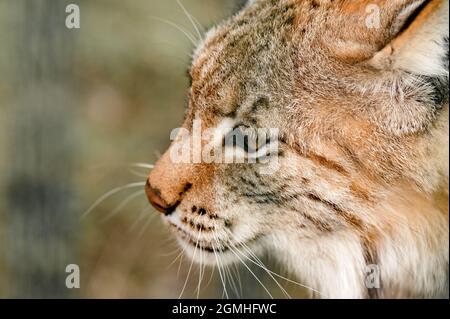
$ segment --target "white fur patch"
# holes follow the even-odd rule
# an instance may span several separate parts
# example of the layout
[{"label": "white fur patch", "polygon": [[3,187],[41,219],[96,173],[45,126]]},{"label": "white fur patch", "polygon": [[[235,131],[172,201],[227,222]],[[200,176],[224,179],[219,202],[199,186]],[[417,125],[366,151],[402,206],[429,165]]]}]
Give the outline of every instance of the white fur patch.
[{"label": "white fur patch", "polygon": [[445,69],[444,64],[448,48],[444,42],[444,38],[449,36],[449,5],[448,1],[443,1],[440,8],[431,14],[423,26],[418,29],[416,34],[401,49],[395,57],[394,64],[394,69],[400,69],[417,74],[428,76],[448,76],[448,69]]}]

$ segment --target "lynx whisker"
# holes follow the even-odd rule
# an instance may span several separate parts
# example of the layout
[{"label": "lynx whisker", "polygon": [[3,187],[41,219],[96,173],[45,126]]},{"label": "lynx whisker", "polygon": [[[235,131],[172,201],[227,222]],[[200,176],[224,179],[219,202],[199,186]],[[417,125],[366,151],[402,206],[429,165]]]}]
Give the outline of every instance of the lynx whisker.
[{"label": "lynx whisker", "polygon": [[[323,293],[315,289],[305,285],[293,280],[283,276],[265,267],[265,270],[272,275],[279,278],[296,285],[306,289],[310,290],[323,296],[324,296]],[[251,250],[245,243],[241,243],[240,245],[250,254],[255,258],[261,262],[260,260]],[[260,267],[262,267],[262,266],[253,260],[249,259],[251,262]]]},{"label": "lynx whisker", "polygon": [[138,168],[154,169],[154,165],[153,164],[141,163],[133,163],[128,166],[130,166]]},{"label": "lynx whisker", "polygon": [[240,292],[239,296],[241,296],[243,295],[243,291],[242,282],[239,269],[237,264],[233,264],[233,269],[236,275],[237,280],[239,285],[239,292]]},{"label": "lynx whisker", "polygon": [[149,18],[159,21],[171,26],[175,28],[183,34],[184,34],[189,41],[195,46],[197,46],[196,39],[193,35],[182,27],[175,23],[169,20],[162,18],[154,16],[153,16]]},{"label": "lynx whisker", "polygon": [[179,249],[175,250],[179,253],[178,254],[174,259],[167,267],[167,269],[168,269],[174,265],[181,257],[184,252],[184,249],[177,248]]},{"label": "lynx whisker", "polygon": [[[272,275],[268,268],[253,252],[245,243],[246,242],[243,242],[239,244],[239,245],[246,250],[246,251],[252,258],[241,252],[238,247],[234,244],[229,245],[236,249],[236,251],[253,263],[265,271],[270,277],[277,285],[283,293],[284,295],[290,299],[292,299],[290,295],[287,292],[281,285]],[[231,238],[238,242],[235,236],[232,232],[225,230]]]},{"label": "lynx whisker", "polygon": [[141,190],[140,190],[136,192],[135,192],[130,195],[125,199],[108,215],[104,218],[103,218],[101,222],[105,222],[109,220],[116,215],[134,199],[140,196],[141,196],[145,195],[145,191]]},{"label": "lynx whisker", "polygon": [[119,192],[128,189],[139,187],[143,187],[145,186],[145,182],[133,182],[135,183],[131,183],[118,187],[117,187],[109,191],[97,199],[81,216],[81,218],[84,218],[90,213],[99,205],[104,201]]},{"label": "lynx whisker", "polygon": [[143,173],[133,169],[128,169],[128,170],[130,173],[131,174],[134,176],[142,178],[147,178],[147,174],[143,174]]},{"label": "lynx whisker", "polygon": [[202,36],[202,35],[199,29],[194,20],[193,16],[192,16],[181,2],[180,0],[176,0],[177,4],[180,6],[184,13],[187,17],[191,23],[197,33],[198,37],[198,40],[201,40]]},{"label": "lynx whisker", "polygon": [[[200,290],[201,288],[201,284],[203,279],[203,275],[204,267],[203,269],[204,264],[203,257],[203,251],[200,249],[199,248],[200,256],[199,274],[198,277],[198,284],[196,290],[196,299],[199,299]],[[202,231],[200,231],[199,234],[200,237]]]},{"label": "lynx whisker", "polygon": [[179,263],[177,271],[177,278],[179,278],[179,276],[180,272],[184,257],[184,254],[183,254],[185,250],[183,249]]},{"label": "lynx whisker", "polygon": [[144,224],[138,235],[138,237],[142,237],[148,228],[150,224],[157,215],[156,214],[154,215],[149,216],[147,220]]},{"label": "lynx whisker", "polygon": [[129,231],[134,231],[139,223],[141,221],[147,216],[150,211],[151,207],[152,206],[145,206],[147,207],[143,208],[136,219],[130,227]]},{"label": "lynx whisker", "polygon": [[206,287],[208,287],[211,283],[215,272],[215,268],[213,266],[211,269],[209,278],[205,286]]},{"label": "lynx whisker", "polygon": [[[219,261],[219,258],[216,252],[213,243],[213,252],[215,256],[217,267],[221,281],[223,289],[223,291],[222,298],[224,293],[227,299],[229,299],[228,291],[227,290],[226,286],[226,282],[224,279],[224,277],[221,270],[221,265]],[[213,237],[215,241],[218,246],[219,247],[217,238],[215,232],[213,232]]]},{"label": "lynx whisker", "polygon": [[256,280],[262,287],[264,289],[271,299],[275,299],[267,288],[258,277],[250,268],[245,262],[234,250],[230,245],[227,245],[227,246],[230,250],[244,266]]},{"label": "lynx whisker", "polygon": [[[254,264],[265,271],[269,276],[276,284],[280,289],[285,296],[289,299],[293,299],[292,298],[282,285],[275,279],[268,268],[256,255],[252,254],[251,254],[255,260],[254,260],[245,254],[240,251],[234,244],[233,246],[240,255],[247,259]],[[251,253],[248,250],[249,254]]]},{"label": "lynx whisker", "polygon": [[[203,282],[206,270],[206,266],[207,266],[205,262],[203,262],[202,271],[202,280]],[[203,255],[203,252],[202,253]]]},{"label": "lynx whisker", "polygon": [[242,298],[241,297],[239,293],[239,289],[238,288],[235,280],[229,266],[225,266],[225,270],[229,279],[229,280],[231,287],[238,298]]},{"label": "lynx whisker", "polygon": [[[243,241],[239,246],[243,247],[250,256],[250,257],[240,251],[238,247],[235,245],[232,246],[236,249],[236,251],[253,263],[265,271],[269,276],[276,284],[287,298],[292,299],[292,298],[282,285],[275,279],[268,268],[260,259],[257,255],[253,253],[249,247]],[[233,233],[229,235],[233,236]]]},{"label": "lynx whisker", "polygon": [[[180,249],[178,248],[173,249],[171,252],[168,253],[164,253],[158,255],[160,256],[165,257],[168,257],[174,255],[174,254],[178,254],[177,256],[179,255],[180,251]],[[169,268],[172,264],[173,266],[173,261],[171,264],[166,267]]]},{"label": "lynx whisker", "polygon": [[193,256],[191,262],[188,272],[187,276],[180,294],[178,298],[180,300],[183,295],[185,290],[191,273],[196,254],[198,249],[198,245],[200,236],[200,233],[197,237],[196,243]]}]

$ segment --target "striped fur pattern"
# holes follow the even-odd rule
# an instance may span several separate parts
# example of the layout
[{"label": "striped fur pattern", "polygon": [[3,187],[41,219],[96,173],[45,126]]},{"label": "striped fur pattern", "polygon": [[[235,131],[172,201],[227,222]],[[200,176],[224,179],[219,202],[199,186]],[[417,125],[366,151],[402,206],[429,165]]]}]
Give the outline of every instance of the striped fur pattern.
[{"label": "striped fur pattern", "polygon": [[[228,124],[279,129],[279,170],[274,174],[264,175],[259,172],[260,164],[173,164],[167,151],[149,176],[149,182],[167,203],[177,203],[175,210],[164,217],[189,255],[197,260],[201,249],[204,263],[216,264],[218,255],[222,263],[238,262],[235,251],[244,244],[258,254],[265,251],[274,256],[300,281],[315,289],[311,296],[326,298],[421,298],[448,297],[448,1],[378,0],[253,0],[232,17],[207,33],[195,52],[191,69],[192,85],[189,91],[189,103],[183,127],[191,129],[194,118],[201,119],[205,129]],[[368,288],[365,282],[367,265],[374,265],[380,268],[381,285],[379,289]],[[374,29],[364,24],[367,4],[376,4],[380,11],[380,25]]]}]

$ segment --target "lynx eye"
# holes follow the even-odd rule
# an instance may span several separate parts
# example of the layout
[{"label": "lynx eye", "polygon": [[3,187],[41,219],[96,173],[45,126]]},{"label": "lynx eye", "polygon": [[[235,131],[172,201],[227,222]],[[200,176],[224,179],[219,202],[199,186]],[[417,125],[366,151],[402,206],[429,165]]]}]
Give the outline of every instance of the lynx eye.
[{"label": "lynx eye", "polygon": [[270,142],[270,137],[263,130],[259,130],[242,125],[236,127],[225,136],[224,141],[224,146],[229,147],[235,147],[243,150],[247,153],[252,154],[256,154],[262,147],[267,146]]}]

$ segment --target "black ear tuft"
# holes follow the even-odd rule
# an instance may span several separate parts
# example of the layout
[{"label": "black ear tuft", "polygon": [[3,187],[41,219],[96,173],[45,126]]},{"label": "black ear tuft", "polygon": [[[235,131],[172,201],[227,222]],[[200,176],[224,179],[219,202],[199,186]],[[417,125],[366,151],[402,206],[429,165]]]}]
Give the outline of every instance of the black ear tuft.
[{"label": "black ear tuft", "polygon": [[444,41],[443,41],[445,49],[446,54],[445,52],[444,63],[445,67],[447,70],[448,72],[449,66],[449,38],[447,35],[445,38],[444,36]]},{"label": "black ear tuft", "polygon": [[431,102],[435,110],[442,109],[449,101],[449,81],[448,77],[440,77],[420,76],[420,82],[424,83],[429,88],[429,92],[428,96],[427,101],[421,101],[427,103]]},{"label": "black ear tuft", "polygon": [[[449,79],[448,74],[447,76],[435,76],[437,77],[422,76],[425,83],[427,83],[431,90],[430,96],[431,100],[437,109],[441,109],[444,105],[449,103]],[[442,63],[443,67],[448,73],[449,65],[449,38],[447,35],[442,42],[445,52],[444,56],[442,58]]]}]

